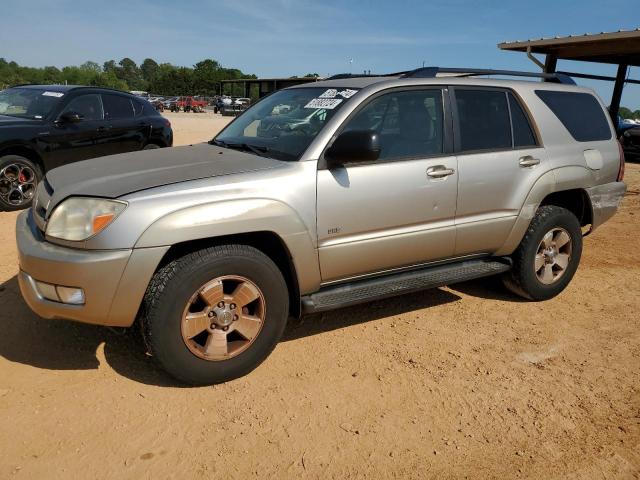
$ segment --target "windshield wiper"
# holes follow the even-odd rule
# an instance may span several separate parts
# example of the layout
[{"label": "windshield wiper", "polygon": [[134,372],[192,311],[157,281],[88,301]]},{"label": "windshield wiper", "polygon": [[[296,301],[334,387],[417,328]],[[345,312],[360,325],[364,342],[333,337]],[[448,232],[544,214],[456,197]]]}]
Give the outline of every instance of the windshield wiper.
[{"label": "windshield wiper", "polygon": [[245,151],[249,151],[257,155],[269,158],[272,158],[265,154],[270,151],[268,147],[254,145],[246,143],[230,143],[215,139],[211,141],[212,144],[226,148],[241,150]]}]

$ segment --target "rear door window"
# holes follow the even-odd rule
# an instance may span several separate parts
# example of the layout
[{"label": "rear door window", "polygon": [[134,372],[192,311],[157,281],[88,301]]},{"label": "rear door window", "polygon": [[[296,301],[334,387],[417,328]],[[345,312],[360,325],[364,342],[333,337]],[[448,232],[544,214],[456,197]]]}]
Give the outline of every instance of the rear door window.
[{"label": "rear door window", "polygon": [[528,118],[518,101],[510,91],[508,95],[513,131],[513,139],[514,147],[517,148],[533,146],[537,145],[536,139],[532,128]]},{"label": "rear door window", "polygon": [[132,118],[134,116],[134,112],[131,100],[128,98],[123,96],[107,94],[102,95],[104,105],[105,117],[109,120]]},{"label": "rear door window", "polygon": [[611,131],[602,107],[595,97],[589,93],[542,90],[536,90],[536,94],[551,110],[561,122],[575,140],[582,142],[611,140]]},{"label": "rear door window", "polygon": [[508,149],[512,147],[511,127],[507,97],[504,91],[494,90],[468,89],[461,89],[455,88],[455,97],[459,129],[460,151],[475,151]]}]

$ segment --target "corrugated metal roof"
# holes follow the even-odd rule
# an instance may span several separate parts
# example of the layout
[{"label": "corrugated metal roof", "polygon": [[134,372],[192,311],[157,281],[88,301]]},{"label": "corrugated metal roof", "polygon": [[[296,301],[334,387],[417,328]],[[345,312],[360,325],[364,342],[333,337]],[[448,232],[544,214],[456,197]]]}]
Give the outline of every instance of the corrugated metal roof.
[{"label": "corrugated metal roof", "polygon": [[543,37],[535,39],[508,41],[504,41],[498,44],[498,48],[512,47],[518,44],[540,44],[541,42],[550,44],[555,43],[571,43],[585,41],[609,40],[617,38],[640,37],[640,26],[639,28],[628,30],[621,29],[616,31],[610,32],[588,33],[574,35],[547,37]]},{"label": "corrugated metal roof", "polygon": [[550,54],[560,59],[616,64],[623,64],[640,66],[640,27],[632,30],[620,30],[612,32],[603,32],[595,34],[588,33],[577,35],[546,37],[535,39],[504,42],[498,44],[498,48],[504,50],[525,52],[529,50],[533,53]]}]

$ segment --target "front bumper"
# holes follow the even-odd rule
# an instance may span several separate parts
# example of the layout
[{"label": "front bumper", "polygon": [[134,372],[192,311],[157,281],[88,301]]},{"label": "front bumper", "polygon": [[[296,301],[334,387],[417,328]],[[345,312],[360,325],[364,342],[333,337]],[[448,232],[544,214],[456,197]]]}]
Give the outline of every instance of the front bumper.
[{"label": "front bumper", "polygon": [[592,213],[592,231],[611,218],[616,212],[620,203],[623,198],[626,191],[626,185],[622,182],[613,182],[585,189],[591,201]]},{"label": "front bumper", "polygon": [[[20,271],[18,277],[21,293],[28,306],[39,316],[49,319],[65,319],[94,324],[127,327],[133,323],[150,279],[168,247],[116,250],[84,250],[58,246],[46,241],[36,227],[29,209],[18,216],[16,226],[16,239],[18,248]],[[36,286],[36,281],[44,282],[49,284],[83,289],[85,300],[84,305],[74,305],[48,300],[41,295]]]}]

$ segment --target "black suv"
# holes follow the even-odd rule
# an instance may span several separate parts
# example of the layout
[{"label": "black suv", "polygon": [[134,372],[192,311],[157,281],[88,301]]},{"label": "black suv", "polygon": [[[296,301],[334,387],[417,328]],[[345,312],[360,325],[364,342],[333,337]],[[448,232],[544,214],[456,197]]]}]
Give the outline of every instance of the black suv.
[{"label": "black suv", "polygon": [[0,210],[14,210],[29,207],[38,182],[47,171],[62,165],[95,157],[153,148],[170,147],[174,140],[170,122],[159,114],[147,101],[121,91],[93,87],[28,85],[15,87],[0,91]]}]

